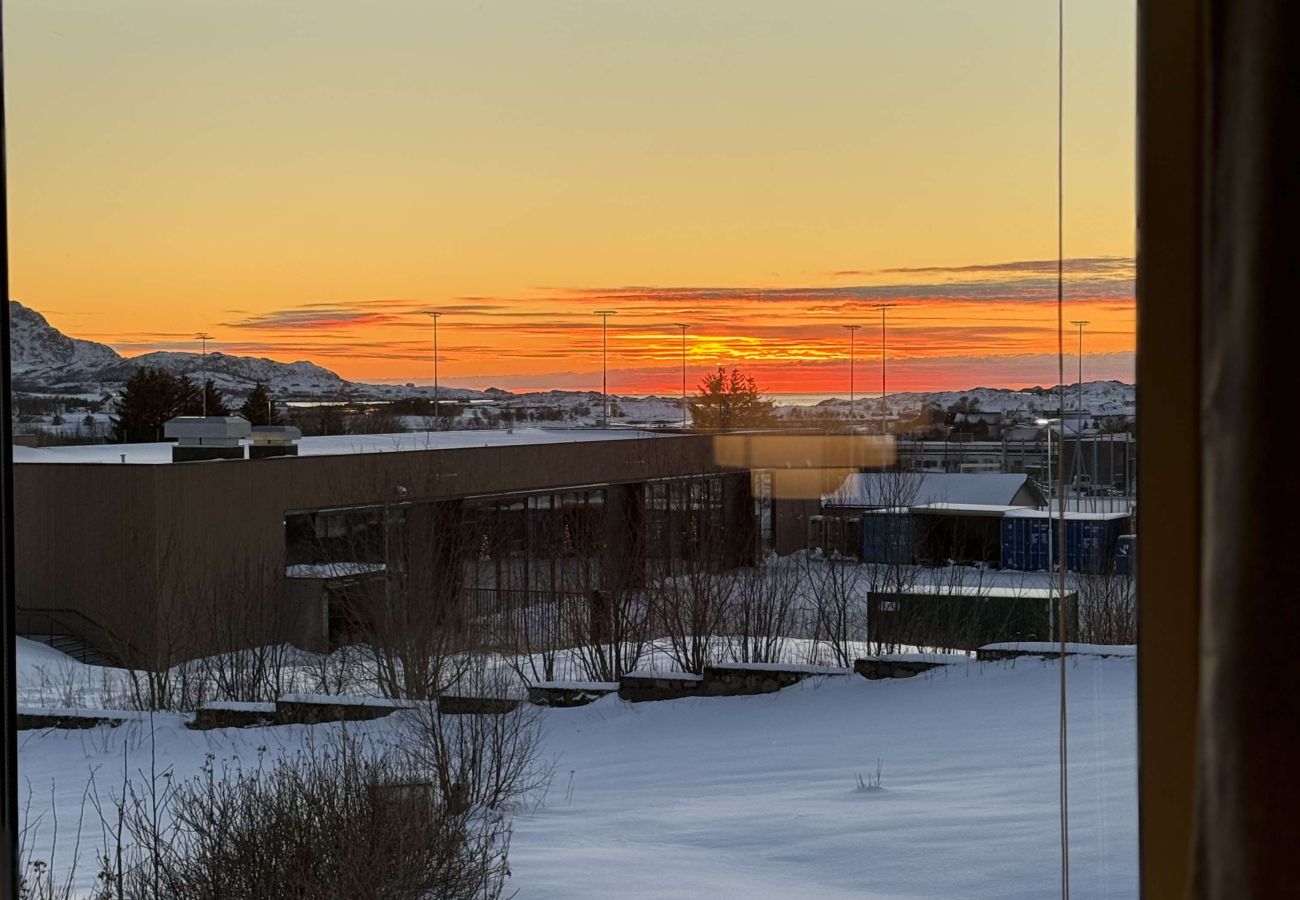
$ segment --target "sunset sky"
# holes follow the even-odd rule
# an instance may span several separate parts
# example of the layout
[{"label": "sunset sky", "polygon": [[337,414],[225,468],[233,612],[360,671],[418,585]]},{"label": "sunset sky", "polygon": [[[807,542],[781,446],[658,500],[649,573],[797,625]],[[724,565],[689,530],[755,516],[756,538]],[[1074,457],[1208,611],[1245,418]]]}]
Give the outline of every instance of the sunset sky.
[{"label": "sunset sky", "polygon": [[[128,355],[155,349],[196,349],[193,333],[206,329],[224,352],[316,361],[353,380],[431,381],[429,309],[439,309],[442,381],[468,387],[600,389],[599,308],[620,310],[610,323],[610,391],[680,390],[680,322],[687,322],[690,380],[716,364],[740,365],[771,391],[846,391],[849,323],[858,323],[858,389],[878,388],[880,331],[872,303],[889,302],[890,390],[1055,384],[1056,2],[1046,0],[232,0],[11,0],[5,7],[13,295],[69,334],[106,342]],[[1066,188],[1067,319],[1087,319],[1085,378],[1133,378],[1135,0],[1067,2]]]}]

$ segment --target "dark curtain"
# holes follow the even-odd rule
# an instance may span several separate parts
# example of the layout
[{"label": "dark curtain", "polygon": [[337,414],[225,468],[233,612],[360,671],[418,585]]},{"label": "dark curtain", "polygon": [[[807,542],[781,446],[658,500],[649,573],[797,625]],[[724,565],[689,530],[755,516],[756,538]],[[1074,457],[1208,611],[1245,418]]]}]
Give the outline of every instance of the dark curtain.
[{"label": "dark curtain", "polygon": [[1300,227],[1300,3],[1295,0],[1209,0],[1206,41],[1206,200],[1203,315],[1202,437],[1203,541],[1196,894],[1206,898],[1300,898],[1300,573],[1296,550],[1300,496],[1295,397],[1300,393],[1298,338],[1300,334]]}]

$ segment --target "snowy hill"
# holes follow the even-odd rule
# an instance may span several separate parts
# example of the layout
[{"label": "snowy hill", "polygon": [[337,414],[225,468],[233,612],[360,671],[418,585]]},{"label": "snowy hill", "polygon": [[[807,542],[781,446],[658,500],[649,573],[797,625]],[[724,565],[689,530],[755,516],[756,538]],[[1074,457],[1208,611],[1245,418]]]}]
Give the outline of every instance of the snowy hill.
[{"label": "snowy hill", "polygon": [[61,384],[83,381],[98,381],[100,371],[123,364],[123,358],[107,345],[68,337],[49,324],[43,315],[15,301],[10,301],[12,370],[16,385]]},{"label": "snowy hill", "polygon": [[[927,402],[945,409],[965,397],[978,402],[978,410],[988,412],[1029,413],[1056,410],[1060,404],[1059,387],[1051,386],[1015,390],[996,388],[978,387],[967,390],[930,393],[890,394],[889,399],[891,407],[898,409],[913,408]],[[1133,414],[1136,402],[1136,386],[1118,381],[1094,381],[1083,384],[1083,407],[1095,414]],[[1078,385],[1066,384],[1065,409],[1075,408],[1078,403]]]},{"label": "snowy hill", "polygon": [[241,396],[259,382],[266,383],[277,395],[300,396],[327,396],[352,395],[369,390],[367,385],[356,385],[314,363],[303,361],[284,363],[265,358],[236,356],[215,352],[209,353],[205,365],[199,353],[158,351],[126,359],[106,344],[70,338],[49,323],[41,313],[10,300],[14,387],[26,392],[59,392],[112,391],[121,385],[137,367],[146,366],[197,377],[202,370],[225,392]]},{"label": "snowy hill", "polygon": [[[945,411],[964,400],[971,411],[986,413],[1005,413],[1009,419],[1024,419],[1047,413],[1055,414],[1060,406],[1059,387],[1040,386],[1021,389],[978,387],[958,391],[889,393],[887,400],[889,416],[909,415],[927,405]],[[1082,407],[1094,416],[1119,415],[1136,416],[1137,389],[1135,385],[1113,380],[1085,382],[1082,387]],[[810,409],[846,416],[850,413],[848,399],[834,398],[823,401]],[[857,416],[868,419],[879,414],[880,402],[878,397],[858,398],[856,405]],[[1065,392],[1065,410],[1073,410],[1079,407],[1078,385],[1067,384]],[[782,407],[783,415],[797,419],[803,411],[796,407]]]},{"label": "snowy hill", "polygon": [[337,394],[347,392],[351,384],[333,372],[313,363],[302,361],[282,363],[267,358],[236,356],[214,351],[207,354],[206,360],[198,353],[159,351],[123,360],[118,365],[106,367],[99,372],[100,380],[106,382],[124,382],[137,367],[162,369],[177,374],[211,378],[223,392],[242,394],[257,383],[266,383],[276,394]]}]

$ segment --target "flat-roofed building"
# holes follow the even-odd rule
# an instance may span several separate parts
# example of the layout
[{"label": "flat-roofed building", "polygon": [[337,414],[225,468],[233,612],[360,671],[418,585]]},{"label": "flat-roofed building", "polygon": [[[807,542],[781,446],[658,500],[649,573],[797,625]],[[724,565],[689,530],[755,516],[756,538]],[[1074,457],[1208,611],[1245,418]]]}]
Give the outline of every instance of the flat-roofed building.
[{"label": "flat-roofed building", "polygon": [[755,492],[750,470],[719,463],[711,437],[610,429],[524,429],[300,438],[296,455],[173,463],[173,443],[15,449],[19,626],[30,633],[67,633],[123,659],[156,666],[218,648],[276,638],[317,650],[348,639],[360,616],[399,581],[405,590],[420,584],[445,601],[449,584],[479,615],[528,604],[544,594],[599,592],[603,579],[664,571],[677,561],[705,557],[716,566],[750,565],[770,535],[773,512]]}]

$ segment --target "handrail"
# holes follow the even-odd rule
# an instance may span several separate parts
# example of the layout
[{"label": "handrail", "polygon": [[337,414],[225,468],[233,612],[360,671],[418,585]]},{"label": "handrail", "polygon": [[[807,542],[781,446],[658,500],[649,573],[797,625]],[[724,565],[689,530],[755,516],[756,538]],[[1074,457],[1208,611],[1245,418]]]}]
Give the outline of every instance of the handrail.
[{"label": "handrail", "polygon": [[[26,622],[43,618],[48,625],[58,625],[63,632],[81,640],[98,655],[110,663],[124,664],[127,657],[138,658],[138,649],[115,631],[92,618],[79,609],[63,607],[34,607],[18,605],[16,609],[18,617]],[[56,632],[51,629],[43,633],[52,637]],[[94,633],[98,637],[93,637],[86,632]]]}]

